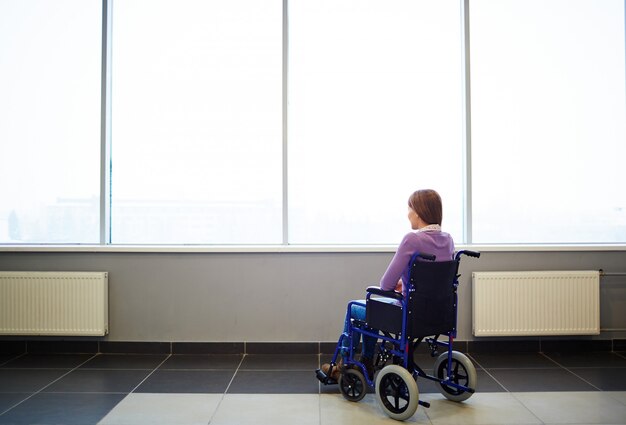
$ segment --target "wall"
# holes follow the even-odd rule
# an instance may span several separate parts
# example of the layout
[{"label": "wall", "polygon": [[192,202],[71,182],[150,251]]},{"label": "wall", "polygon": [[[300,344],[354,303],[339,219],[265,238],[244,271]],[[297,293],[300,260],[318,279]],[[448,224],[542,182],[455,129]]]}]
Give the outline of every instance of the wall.
[{"label": "wall", "polygon": [[[236,342],[335,341],[341,328],[347,300],[364,297],[364,286],[377,284],[393,253],[294,253],[219,253],[9,252],[0,252],[0,271],[109,271],[110,299],[110,333],[106,339],[110,341]],[[608,272],[626,272],[626,251],[565,251],[561,252],[484,252],[480,259],[464,258],[462,263],[459,296],[459,340],[474,341],[471,331],[471,272],[503,270],[560,270],[603,269]],[[626,277],[606,277],[601,280],[601,325],[603,329],[626,329]],[[626,331],[603,331],[597,339],[626,338]]]}]

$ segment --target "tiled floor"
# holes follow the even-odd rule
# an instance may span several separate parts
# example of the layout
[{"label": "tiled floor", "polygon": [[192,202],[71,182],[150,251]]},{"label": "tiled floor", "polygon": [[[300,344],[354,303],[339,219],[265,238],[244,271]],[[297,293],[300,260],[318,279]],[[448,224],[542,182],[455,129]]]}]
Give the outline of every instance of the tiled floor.
[{"label": "tiled floor", "polygon": [[[370,424],[397,423],[386,416],[378,406],[375,394],[369,394],[359,403],[348,402],[339,394],[337,386],[321,386],[313,371],[330,356],[321,355],[157,355],[99,354],[95,355],[38,355],[0,356],[0,424],[104,424],[108,425],[155,424],[290,424]],[[478,373],[477,393],[463,403],[450,402],[441,395],[433,382],[418,380],[420,399],[432,403],[429,409],[421,408],[406,422],[438,425],[451,424],[626,424],[626,353],[594,352],[581,354],[546,353],[470,354]],[[428,370],[435,361],[427,355],[419,355],[419,365]]]}]

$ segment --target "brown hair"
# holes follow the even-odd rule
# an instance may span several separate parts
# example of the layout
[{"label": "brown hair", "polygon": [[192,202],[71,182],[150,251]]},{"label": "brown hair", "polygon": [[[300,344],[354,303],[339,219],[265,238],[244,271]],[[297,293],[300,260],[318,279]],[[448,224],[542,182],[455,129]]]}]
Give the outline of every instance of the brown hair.
[{"label": "brown hair", "polygon": [[442,203],[440,195],[435,190],[429,189],[423,189],[415,192],[411,195],[408,201],[409,207],[413,209],[422,220],[428,224],[436,224],[441,225],[442,219]]}]

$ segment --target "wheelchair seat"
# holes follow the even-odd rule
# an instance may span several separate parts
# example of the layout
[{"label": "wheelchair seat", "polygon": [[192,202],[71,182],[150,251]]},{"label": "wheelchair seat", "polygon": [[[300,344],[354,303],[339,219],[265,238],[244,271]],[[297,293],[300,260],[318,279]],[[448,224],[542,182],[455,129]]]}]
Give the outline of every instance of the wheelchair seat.
[{"label": "wheelchair seat", "polygon": [[[458,260],[441,262],[423,261],[418,257],[414,257],[410,265],[409,273],[408,298],[405,303],[398,299],[382,298],[368,298],[366,306],[366,321],[368,327],[393,334],[400,334],[402,330],[404,304],[407,309],[406,338],[413,339],[433,335],[456,333],[456,280],[459,264]],[[380,295],[387,296],[386,291],[373,291],[368,287],[368,292]]]}]

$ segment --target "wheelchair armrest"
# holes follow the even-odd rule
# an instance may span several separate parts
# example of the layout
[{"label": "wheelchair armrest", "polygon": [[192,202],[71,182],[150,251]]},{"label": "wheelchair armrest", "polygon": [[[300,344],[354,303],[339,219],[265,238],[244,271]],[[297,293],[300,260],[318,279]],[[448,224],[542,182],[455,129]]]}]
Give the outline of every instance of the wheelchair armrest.
[{"label": "wheelchair armrest", "polygon": [[389,291],[382,290],[380,287],[374,286],[370,286],[366,288],[366,292],[369,293],[376,295],[382,296],[388,298],[392,298],[397,300],[401,300],[404,298],[402,294],[393,290]]}]

